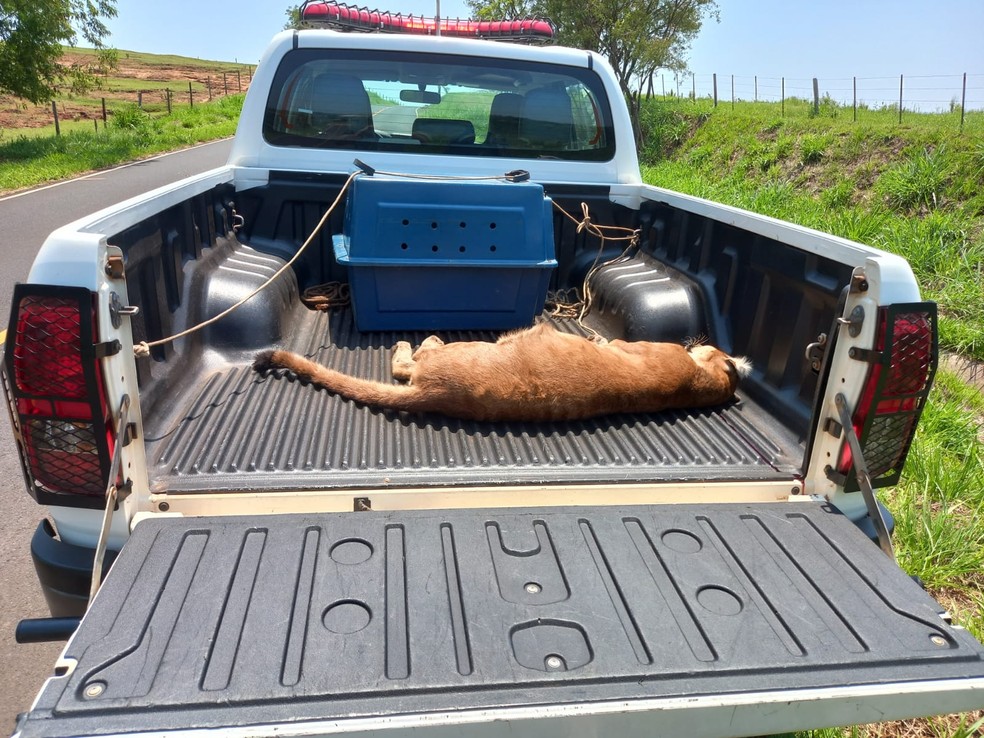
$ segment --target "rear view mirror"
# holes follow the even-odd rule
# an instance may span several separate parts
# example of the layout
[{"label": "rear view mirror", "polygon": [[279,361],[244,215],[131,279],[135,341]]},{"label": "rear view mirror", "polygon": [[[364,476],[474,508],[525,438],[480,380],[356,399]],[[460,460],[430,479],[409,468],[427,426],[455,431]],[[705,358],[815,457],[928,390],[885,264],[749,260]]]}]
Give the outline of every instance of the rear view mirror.
[{"label": "rear view mirror", "polygon": [[441,100],[441,93],[429,91],[409,89],[405,89],[400,91],[400,100],[406,102],[429,104],[438,104]]}]

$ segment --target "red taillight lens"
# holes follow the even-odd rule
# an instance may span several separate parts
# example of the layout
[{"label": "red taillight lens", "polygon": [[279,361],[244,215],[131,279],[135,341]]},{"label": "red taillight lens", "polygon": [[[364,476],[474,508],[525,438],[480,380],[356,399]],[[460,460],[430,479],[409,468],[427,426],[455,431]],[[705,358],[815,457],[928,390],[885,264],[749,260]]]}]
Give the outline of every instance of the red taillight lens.
[{"label": "red taillight lens", "polygon": [[[897,482],[937,367],[938,351],[935,303],[920,303],[909,305],[895,305],[879,310],[879,327],[874,354],[877,362],[871,368],[861,398],[853,416],[853,426],[861,442],[862,449],[874,487],[887,486]],[[845,441],[840,453],[838,471],[845,475],[850,473],[853,461],[849,446]]]},{"label": "red taillight lens", "polygon": [[17,285],[14,295],[5,366],[9,379],[10,406],[17,429],[25,471],[31,491],[39,501],[48,504],[66,504],[63,495],[82,496],[99,503],[105,491],[113,440],[95,345],[93,297],[89,290],[38,285]]},{"label": "red taillight lens", "polygon": [[17,327],[13,335],[14,377],[16,389],[32,395],[54,395],[66,398],[85,398],[87,389],[81,359],[81,317],[77,300],[28,296],[21,299],[18,309]]}]

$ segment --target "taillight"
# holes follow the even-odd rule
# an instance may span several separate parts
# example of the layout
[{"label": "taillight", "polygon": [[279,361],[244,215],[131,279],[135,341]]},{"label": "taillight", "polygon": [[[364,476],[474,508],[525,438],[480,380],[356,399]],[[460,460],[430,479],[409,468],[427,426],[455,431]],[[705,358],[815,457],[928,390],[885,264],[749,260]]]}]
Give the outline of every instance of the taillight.
[{"label": "taillight", "polygon": [[[937,313],[935,303],[891,305],[879,310],[876,342],[874,351],[851,350],[851,357],[872,362],[862,395],[853,415],[852,423],[860,441],[863,455],[867,463],[873,487],[890,486],[898,481],[936,370],[938,361]],[[841,448],[837,470],[845,479],[848,490],[858,488],[852,469],[853,460],[850,448],[846,441]]]},{"label": "taillight", "polygon": [[5,355],[6,388],[30,491],[40,503],[102,507],[114,441],[111,418],[104,393],[99,358],[106,354],[105,347],[95,344],[94,296],[87,289],[41,285],[16,285],[14,293]]}]

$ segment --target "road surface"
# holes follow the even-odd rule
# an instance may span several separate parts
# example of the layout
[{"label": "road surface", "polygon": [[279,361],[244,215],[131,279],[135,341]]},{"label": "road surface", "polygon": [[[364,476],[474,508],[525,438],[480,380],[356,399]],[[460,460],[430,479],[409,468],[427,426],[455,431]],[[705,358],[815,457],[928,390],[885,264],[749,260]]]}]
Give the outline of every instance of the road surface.
[{"label": "road surface", "polygon": [[[5,329],[14,283],[26,279],[33,259],[47,234],[56,228],[94,211],[154,188],[223,164],[231,147],[231,138],[23,193],[0,198],[0,250],[3,260],[0,278],[0,329]],[[15,716],[28,708],[64,644],[58,643],[19,645],[14,642],[14,627],[24,617],[45,617],[48,613],[30,560],[29,540],[44,512],[26,493],[9,425],[6,419],[0,419],[0,590],[0,737],[13,732]]]}]

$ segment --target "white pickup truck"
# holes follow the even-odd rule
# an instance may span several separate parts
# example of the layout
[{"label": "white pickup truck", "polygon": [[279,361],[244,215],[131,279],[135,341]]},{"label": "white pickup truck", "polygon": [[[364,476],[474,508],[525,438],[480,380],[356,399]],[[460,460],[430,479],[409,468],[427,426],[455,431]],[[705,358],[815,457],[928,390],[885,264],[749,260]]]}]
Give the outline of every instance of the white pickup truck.
[{"label": "white pickup truck", "polygon": [[[63,636],[69,641],[18,730],[19,736],[184,735],[561,736],[743,736],[975,709],[984,706],[984,649],[891,559],[890,520],[872,490],[897,482],[937,364],[936,316],[902,258],[825,234],[642,183],[627,109],[607,61],[581,50],[456,37],[308,29],[277,34],[252,79],[228,165],[120,203],[51,233],[12,301],[3,377],[28,491],[47,511],[31,546],[53,619],[22,622],[21,640]],[[386,381],[393,345],[435,333],[447,340],[485,340],[536,319],[568,332],[628,340],[684,341],[700,335],[755,366],[731,402],[717,407],[550,423],[490,423],[370,409],[298,381],[289,373],[252,371],[258,351],[287,348],[347,373]],[[558,310],[588,292],[587,310]]]}]

